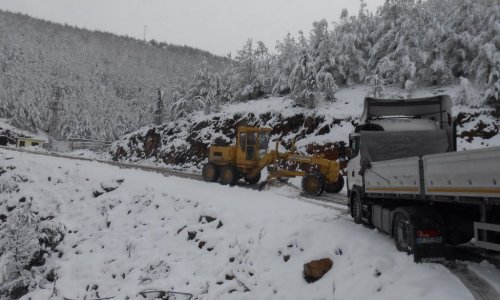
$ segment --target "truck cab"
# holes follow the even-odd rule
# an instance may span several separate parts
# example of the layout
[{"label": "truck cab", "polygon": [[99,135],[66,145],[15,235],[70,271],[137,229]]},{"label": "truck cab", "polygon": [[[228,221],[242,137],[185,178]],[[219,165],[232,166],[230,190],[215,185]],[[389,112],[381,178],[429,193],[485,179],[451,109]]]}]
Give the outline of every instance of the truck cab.
[{"label": "truck cab", "polygon": [[446,95],[432,97],[400,100],[394,99],[379,99],[367,97],[364,102],[364,110],[359,123],[349,135],[349,143],[351,154],[347,169],[348,189],[348,195],[353,189],[362,187],[364,170],[373,162],[456,151],[456,137],[452,112],[452,103],[450,97]]}]

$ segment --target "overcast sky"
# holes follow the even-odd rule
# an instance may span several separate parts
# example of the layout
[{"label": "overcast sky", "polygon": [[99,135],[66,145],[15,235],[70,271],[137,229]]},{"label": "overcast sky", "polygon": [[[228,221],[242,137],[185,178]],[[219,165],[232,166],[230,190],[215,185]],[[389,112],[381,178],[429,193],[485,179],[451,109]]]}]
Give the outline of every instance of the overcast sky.
[{"label": "overcast sky", "polygon": [[[94,30],[96,29],[123,35],[127,35],[143,39],[144,29],[146,25],[146,40],[154,39],[180,45],[186,45],[206,50],[219,55],[225,55],[241,48],[246,39],[251,38],[262,41],[273,51],[276,40],[280,40],[289,32],[295,36],[300,29],[309,34],[312,22],[324,18],[330,22],[338,21],[342,8],[347,8],[350,14],[357,14],[360,2],[356,0],[0,0],[0,9],[23,13],[36,17],[60,23],[65,23]],[[377,6],[382,4],[385,0],[367,0],[369,10],[374,12]]]}]

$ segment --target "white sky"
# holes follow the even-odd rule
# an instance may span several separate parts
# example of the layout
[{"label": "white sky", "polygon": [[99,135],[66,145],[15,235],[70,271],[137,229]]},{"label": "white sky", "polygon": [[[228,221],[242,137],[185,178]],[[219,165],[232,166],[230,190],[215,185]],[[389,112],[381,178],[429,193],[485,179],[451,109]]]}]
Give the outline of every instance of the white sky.
[{"label": "white sky", "polygon": [[[330,22],[338,21],[342,8],[347,8],[350,14],[357,14],[359,7],[359,0],[0,0],[0,9],[16,12],[20,12],[36,17],[60,23],[65,23],[94,30],[96,29],[123,35],[127,35],[142,39],[144,34],[144,26],[147,25],[147,40],[154,39],[174,44],[191,46],[206,50],[216,54],[223,55],[240,49],[248,38],[263,41],[270,50],[274,50],[275,40],[280,40],[289,32],[295,36],[300,29],[308,34],[313,22],[324,18]],[[382,4],[385,0],[367,0],[369,10],[375,12],[377,6]]]}]

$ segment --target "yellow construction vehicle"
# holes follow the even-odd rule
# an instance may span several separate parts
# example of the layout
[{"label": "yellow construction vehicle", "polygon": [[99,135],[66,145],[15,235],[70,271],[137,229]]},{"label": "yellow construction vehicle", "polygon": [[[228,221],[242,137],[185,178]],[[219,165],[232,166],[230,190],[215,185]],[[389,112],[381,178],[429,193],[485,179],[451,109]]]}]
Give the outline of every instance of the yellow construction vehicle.
[{"label": "yellow construction vehicle", "polygon": [[[295,152],[294,144],[291,151],[283,153],[278,152],[278,141],[274,150],[268,151],[268,146],[271,128],[238,127],[236,145],[227,147],[213,146],[209,148],[208,162],[203,166],[202,173],[203,179],[208,182],[218,182],[224,185],[235,185],[240,178],[244,178],[247,183],[254,184],[260,182],[262,168],[268,167],[269,174],[265,182],[274,179],[288,178],[302,176],[302,187],[305,193],[312,195],[319,196],[325,191],[337,194],[343,188],[344,182],[338,162],[326,159],[319,155],[309,156],[301,155]],[[279,167],[279,162],[292,162],[311,166],[309,172],[283,169]]]}]

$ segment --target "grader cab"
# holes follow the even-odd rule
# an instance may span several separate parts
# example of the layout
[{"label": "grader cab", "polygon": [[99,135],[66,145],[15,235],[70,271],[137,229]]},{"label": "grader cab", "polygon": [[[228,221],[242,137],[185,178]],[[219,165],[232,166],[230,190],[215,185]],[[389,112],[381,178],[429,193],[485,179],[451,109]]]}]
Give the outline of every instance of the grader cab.
[{"label": "grader cab", "polygon": [[[240,178],[244,178],[248,184],[255,184],[260,181],[262,168],[269,167],[269,173],[265,182],[278,178],[288,178],[302,176],[302,188],[307,194],[320,195],[324,191],[338,193],[343,187],[344,183],[338,162],[329,160],[317,155],[313,156],[304,156],[296,153],[293,149],[289,152],[282,153],[278,152],[278,141],[274,150],[269,151],[268,147],[271,128],[240,127],[237,132],[236,145],[227,147],[213,146],[209,148],[208,162],[203,166],[202,175],[204,180],[208,182],[218,182],[224,185],[235,185]],[[279,162],[292,162],[312,166],[308,172],[303,171],[289,170],[280,167]]]}]

